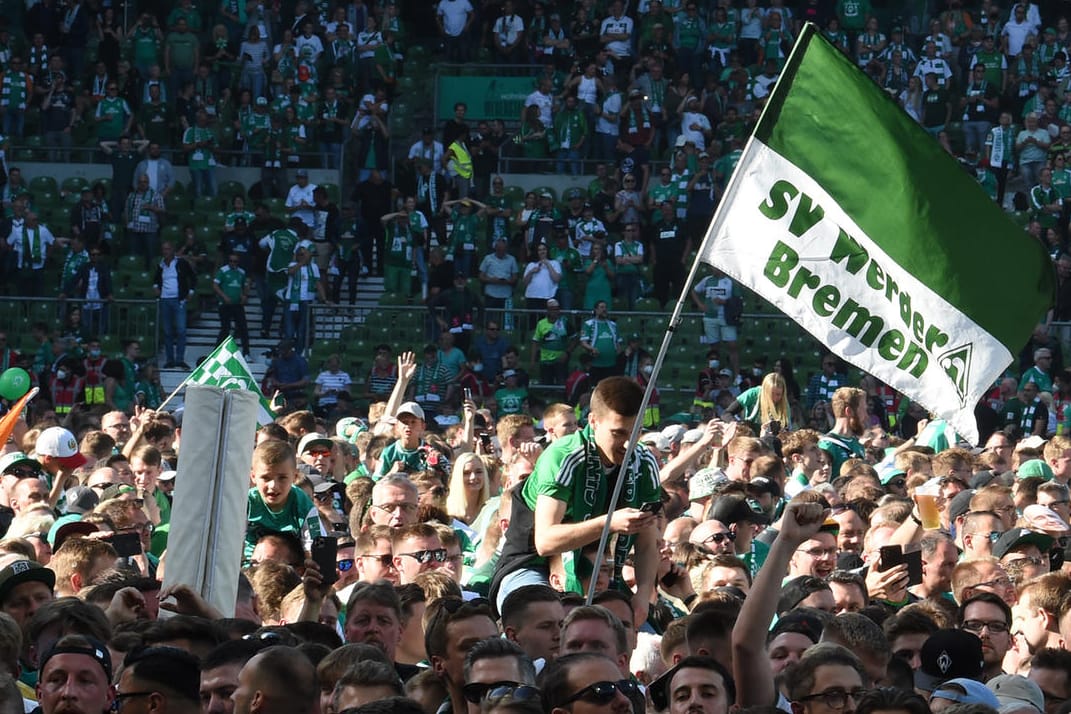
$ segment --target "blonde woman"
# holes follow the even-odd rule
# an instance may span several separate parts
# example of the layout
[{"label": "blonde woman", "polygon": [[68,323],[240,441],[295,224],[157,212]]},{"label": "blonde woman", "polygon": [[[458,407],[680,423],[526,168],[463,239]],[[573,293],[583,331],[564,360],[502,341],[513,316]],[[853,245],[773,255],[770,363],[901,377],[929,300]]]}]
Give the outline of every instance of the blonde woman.
[{"label": "blonde woman", "polygon": [[743,391],[725,411],[725,418],[730,419],[739,414],[739,418],[758,427],[764,427],[772,422],[778,422],[781,429],[787,430],[791,422],[791,416],[785,379],[779,373],[769,373],[764,378],[761,385]]},{"label": "blonde woman", "polygon": [[450,516],[467,524],[471,524],[479,514],[489,497],[489,480],[486,466],[479,456],[468,451],[459,456],[455,462],[452,471],[446,505],[447,512]]}]

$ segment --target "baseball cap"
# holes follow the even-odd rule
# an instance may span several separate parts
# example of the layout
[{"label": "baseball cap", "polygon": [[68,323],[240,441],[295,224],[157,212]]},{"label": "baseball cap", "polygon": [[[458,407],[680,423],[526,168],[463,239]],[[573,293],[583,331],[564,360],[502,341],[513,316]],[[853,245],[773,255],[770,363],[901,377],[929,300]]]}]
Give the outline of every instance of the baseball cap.
[{"label": "baseball cap", "polygon": [[306,179],[309,175],[307,170],[305,169],[298,169],[296,173],[297,178],[298,177],[306,177]]},{"label": "baseball cap", "polygon": [[970,502],[976,492],[972,488],[961,492],[952,498],[949,504],[949,511],[950,519],[953,523],[959,517],[970,511]]},{"label": "baseball cap", "polygon": [[882,485],[887,485],[896,477],[906,475],[906,470],[896,468],[895,465],[890,463],[888,466],[880,471],[880,480]]},{"label": "baseball cap", "polygon": [[972,633],[956,629],[941,629],[933,633],[925,642],[920,651],[920,667],[914,675],[916,689],[932,692],[945,682],[958,678],[977,680],[981,677],[984,665],[981,640]]},{"label": "baseball cap", "polygon": [[727,526],[741,522],[748,522],[765,525],[770,522],[769,517],[759,508],[757,503],[752,507],[748,499],[734,495],[725,495],[718,499],[710,510],[709,517],[719,521]]},{"label": "baseball cap", "polygon": [[87,462],[87,458],[79,452],[77,440],[70,431],[62,427],[50,427],[42,432],[37,440],[35,449],[38,456],[52,456],[64,469],[78,469]]},{"label": "baseball cap", "polygon": [[60,549],[65,541],[72,537],[84,537],[99,530],[95,524],[87,522],[81,520],[81,514],[70,514],[61,517],[54,523],[47,536],[54,553]]},{"label": "baseball cap", "polygon": [[50,590],[54,589],[55,583],[55,573],[37,562],[30,560],[16,560],[0,570],[0,603],[3,603],[6,599],[17,586],[29,582],[40,582],[48,586]]},{"label": "baseball cap", "polygon": [[723,368],[718,372],[718,376],[733,377],[733,371],[728,368]]},{"label": "baseball cap", "polygon": [[721,468],[706,468],[698,471],[693,475],[689,481],[689,501],[695,501],[712,496],[720,486],[728,481],[728,477]]},{"label": "baseball cap", "polygon": [[336,489],[340,484],[332,480],[326,478],[321,475],[310,475],[308,479],[313,489],[314,493],[324,493]]},{"label": "baseball cap", "polygon": [[503,379],[517,376],[516,370],[512,369],[507,369],[502,372]]},{"label": "baseball cap", "polygon": [[1036,545],[1042,553],[1047,553],[1052,548],[1053,538],[1043,533],[1036,532],[1023,527],[1015,527],[1005,532],[994,544],[992,550],[994,556],[1000,559],[1016,548],[1025,545]]},{"label": "baseball cap", "polygon": [[263,97],[258,97],[255,102],[256,106],[268,106],[268,102],[267,98]]},{"label": "baseball cap", "polygon": [[357,417],[345,417],[336,422],[336,435],[342,438],[346,439],[352,443],[360,434],[368,430],[367,424],[361,419]]},{"label": "baseball cap", "polygon": [[1010,710],[1018,711],[1025,705],[1031,706],[1039,712],[1044,712],[1045,708],[1044,695],[1039,685],[1035,682],[1022,676],[1009,674],[1002,674],[988,681],[986,685],[995,696],[999,703],[999,709],[1006,707]]},{"label": "baseball cap", "polygon": [[705,432],[701,427],[687,430],[683,435],[681,443],[692,444],[699,442],[702,438]]},{"label": "baseball cap", "polygon": [[299,457],[315,446],[320,446],[328,449],[332,449],[334,444],[325,434],[319,433],[308,433],[302,437],[299,443],[297,453]]},{"label": "baseball cap", "polygon": [[1034,504],[1024,508],[1023,517],[1027,525],[1031,530],[1049,533],[1065,533],[1071,530],[1071,526],[1060,517],[1057,513],[1047,506]]},{"label": "baseball cap", "polygon": [[415,402],[410,401],[402,404],[395,415],[399,417],[405,414],[411,415],[421,420],[425,420],[425,415],[421,406]]},{"label": "baseball cap", "polygon": [[39,461],[31,458],[22,452],[11,452],[0,458],[0,474],[5,474],[10,469],[20,464],[24,464],[32,466],[36,471],[41,472],[43,469]]},{"label": "baseball cap", "polygon": [[1017,472],[1017,479],[1023,479],[1033,477],[1038,477],[1048,481],[1053,479],[1053,472],[1051,468],[1047,463],[1040,459],[1031,459],[1022,463]]},{"label": "baseball cap", "polygon": [[126,493],[136,493],[135,487],[128,484],[114,484],[106,488],[100,495],[100,502],[102,503]]},{"label": "baseball cap", "polygon": [[803,575],[791,579],[781,585],[781,593],[777,605],[777,613],[786,613],[795,609],[799,604],[813,593],[828,590],[829,586],[821,579],[808,575]]},{"label": "baseball cap", "polygon": [[95,491],[88,487],[84,486],[75,486],[64,491],[64,498],[66,505],[65,512],[69,514],[83,514],[93,509],[99,502],[99,498]]},{"label": "baseball cap", "polygon": [[634,88],[629,91],[628,96],[630,98],[638,98],[643,97],[642,91]]},{"label": "baseball cap", "polygon": [[686,433],[687,429],[684,425],[674,424],[664,428],[661,433],[661,434],[672,442],[678,442],[682,440],[685,433]]},{"label": "baseball cap", "polygon": [[157,481],[171,481],[175,479],[177,475],[177,471],[171,469],[162,472],[158,477]]},{"label": "baseball cap", "polygon": [[112,668],[111,657],[107,646],[95,639],[89,636],[85,638],[91,646],[87,647],[76,645],[61,645],[57,643],[47,652],[41,660],[38,669],[39,673],[43,671],[48,661],[54,656],[61,654],[79,654],[88,656],[97,662],[102,668],[109,682],[112,678]]},{"label": "baseball cap", "polygon": [[1000,704],[993,692],[983,683],[968,678],[956,678],[942,683],[931,695],[931,699],[935,697],[952,701],[963,704],[979,704],[992,707],[999,710]]},{"label": "baseball cap", "polygon": [[556,230],[568,230],[568,223],[562,219],[558,219],[553,222],[553,228]]}]

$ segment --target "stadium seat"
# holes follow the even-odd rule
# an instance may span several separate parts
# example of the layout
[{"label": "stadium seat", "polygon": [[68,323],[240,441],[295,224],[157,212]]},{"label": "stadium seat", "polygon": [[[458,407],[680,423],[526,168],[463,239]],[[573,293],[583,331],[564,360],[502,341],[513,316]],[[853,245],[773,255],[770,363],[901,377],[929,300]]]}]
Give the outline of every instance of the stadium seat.
[{"label": "stadium seat", "polygon": [[59,187],[53,177],[49,176],[37,176],[29,181],[29,189],[35,196],[39,197],[45,193],[59,194]]},{"label": "stadium seat", "polygon": [[74,176],[64,179],[61,185],[62,192],[80,194],[81,190],[89,185],[89,182],[83,177]]}]

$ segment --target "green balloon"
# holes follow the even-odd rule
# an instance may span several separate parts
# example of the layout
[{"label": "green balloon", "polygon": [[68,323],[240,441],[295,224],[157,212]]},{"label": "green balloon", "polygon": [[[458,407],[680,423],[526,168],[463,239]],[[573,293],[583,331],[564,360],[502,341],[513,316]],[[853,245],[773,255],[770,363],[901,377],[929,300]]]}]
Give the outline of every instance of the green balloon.
[{"label": "green balloon", "polygon": [[25,395],[30,389],[30,376],[24,369],[16,367],[12,367],[0,374],[0,397],[9,401],[13,401],[18,399]]}]

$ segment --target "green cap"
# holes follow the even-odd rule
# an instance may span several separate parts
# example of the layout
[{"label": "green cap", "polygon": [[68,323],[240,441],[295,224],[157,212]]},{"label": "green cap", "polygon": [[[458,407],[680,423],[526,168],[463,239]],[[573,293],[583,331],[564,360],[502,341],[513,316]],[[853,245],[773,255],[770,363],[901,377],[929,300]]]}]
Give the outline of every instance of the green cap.
[{"label": "green cap", "polygon": [[1054,475],[1050,466],[1044,461],[1040,459],[1030,459],[1020,465],[1017,474],[1019,480],[1034,477],[1040,477],[1047,481],[1052,480]]}]

